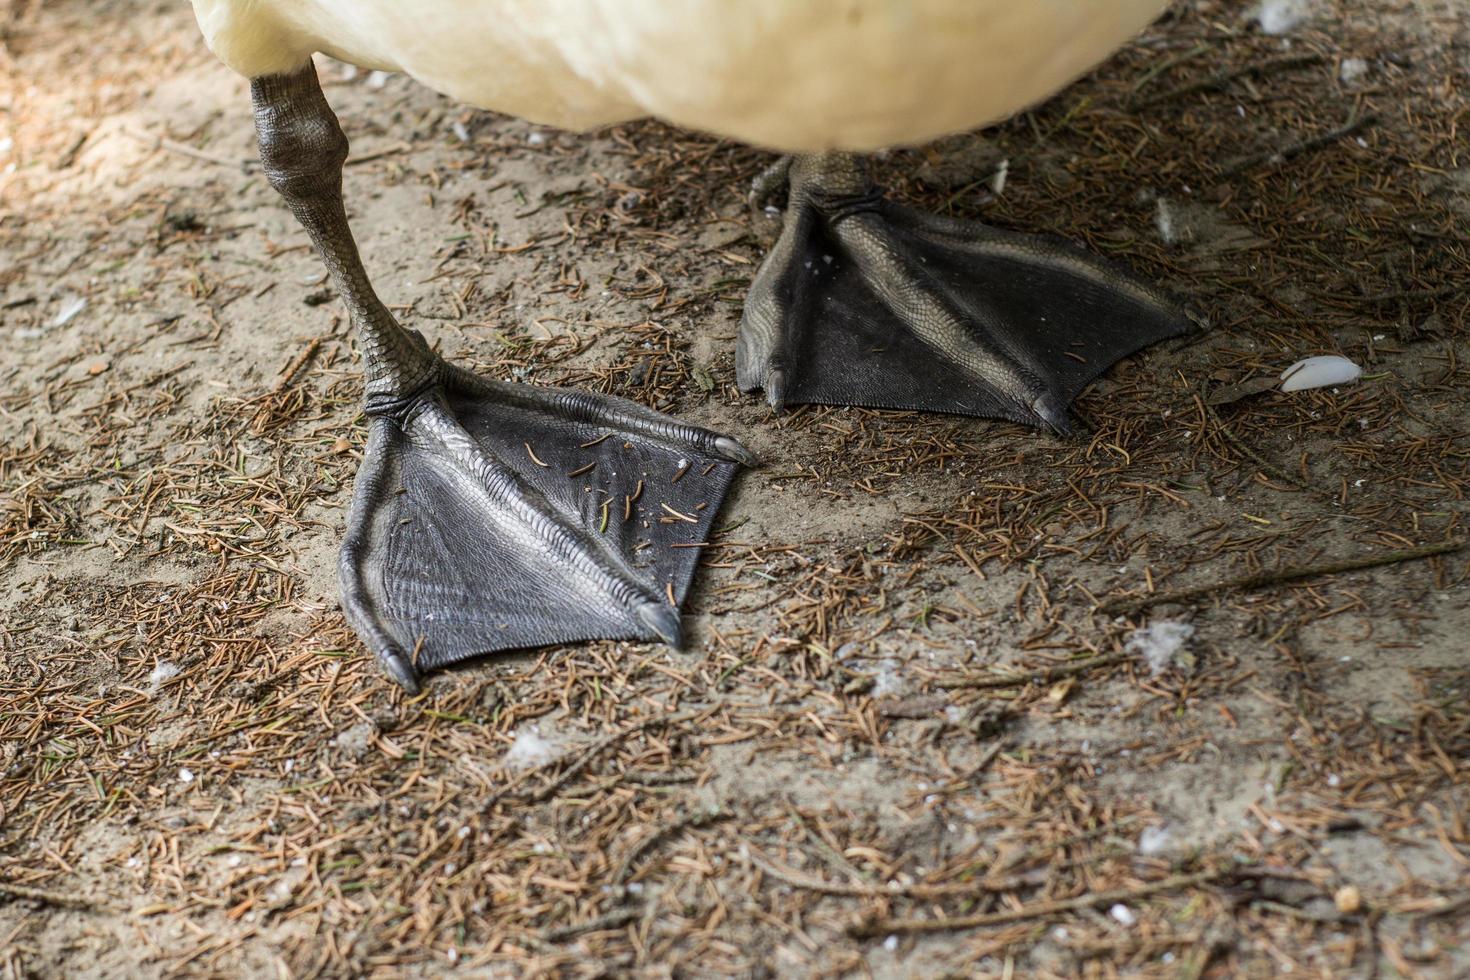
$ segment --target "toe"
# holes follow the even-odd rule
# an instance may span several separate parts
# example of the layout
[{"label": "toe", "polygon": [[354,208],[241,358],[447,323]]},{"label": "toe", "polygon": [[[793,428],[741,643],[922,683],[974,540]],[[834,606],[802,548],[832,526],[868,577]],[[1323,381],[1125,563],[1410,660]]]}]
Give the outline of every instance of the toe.
[{"label": "toe", "polygon": [[772,368],[767,374],[764,384],[766,398],[771,408],[779,412],[785,408],[788,388],[786,373],[782,368]]},{"label": "toe", "polygon": [[730,437],[720,436],[715,439],[714,446],[716,452],[727,460],[749,467],[756,467],[760,465],[759,459],[748,449],[738,441]]},{"label": "toe", "polygon": [[664,603],[652,601],[638,607],[636,614],[639,621],[665,643],[676,650],[681,648],[683,643],[683,632],[678,610]]},{"label": "toe", "polygon": [[1044,426],[1059,436],[1069,436],[1073,430],[1067,413],[1066,404],[1060,399],[1050,392],[1043,392],[1032,401],[1030,407],[1040,427]]},{"label": "toe", "polygon": [[409,658],[398,648],[389,646],[378,653],[379,662],[389,677],[410,695],[418,695],[421,689],[416,672]]}]

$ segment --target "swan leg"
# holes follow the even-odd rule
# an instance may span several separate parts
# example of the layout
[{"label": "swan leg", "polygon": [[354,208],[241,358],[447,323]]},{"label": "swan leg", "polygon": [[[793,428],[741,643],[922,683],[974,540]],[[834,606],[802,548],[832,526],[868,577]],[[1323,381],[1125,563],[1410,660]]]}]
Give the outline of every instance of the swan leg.
[{"label": "swan leg", "polygon": [[700,549],[739,465],[755,462],[737,441],[612,397],[483,379],[440,359],[417,332],[404,329],[375,294],[349,229],[341,193],[347,142],[309,64],[298,73],[253,79],[252,93],[264,171],[313,240],[351,316],[363,353],[369,441],[355,487],[339,564],[345,615],[391,677],[410,692],[418,690],[420,672],[497,650],[600,638],[682,642],[678,607],[688,591]]},{"label": "swan leg", "polygon": [[[884,200],[857,157],[835,153],[794,157],[781,174],[789,183],[784,229],[759,269],[746,302],[737,348],[737,381],[744,391],[763,389],[773,407],[806,402],[926,410],[1010,419],[1062,433],[1070,429],[1066,410],[1079,391],[1119,359],[1151,343],[1186,332],[1191,320],[1168,296],[1113,265],[1066,244],[916,211]],[[775,178],[762,180],[758,192],[771,185]]]}]

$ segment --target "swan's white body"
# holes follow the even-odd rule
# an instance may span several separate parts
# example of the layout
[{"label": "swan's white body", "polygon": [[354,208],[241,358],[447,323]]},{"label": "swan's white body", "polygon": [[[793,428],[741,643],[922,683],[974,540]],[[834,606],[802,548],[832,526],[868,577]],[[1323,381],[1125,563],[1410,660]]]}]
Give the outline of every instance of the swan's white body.
[{"label": "swan's white body", "polygon": [[214,53],[234,69],[250,77],[292,71],[318,51],[364,67],[406,72],[423,83],[463,102],[565,128],[582,129],[646,116],[784,151],[863,150],[921,141],[1002,119],[1048,96],[1099,62],[1157,15],[1166,0],[192,0],[203,32]]}]

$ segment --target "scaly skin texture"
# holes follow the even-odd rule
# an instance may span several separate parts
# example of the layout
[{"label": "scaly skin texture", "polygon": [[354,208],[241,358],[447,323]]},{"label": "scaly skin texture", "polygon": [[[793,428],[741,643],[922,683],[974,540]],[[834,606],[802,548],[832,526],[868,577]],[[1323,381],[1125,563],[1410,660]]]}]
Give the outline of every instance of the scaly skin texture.
[{"label": "scaly skin texture", "polygon": [[370,282],[349,227],[342,198],[342,167],[348,152],[348,142],[322,92],[313,66],[309,63],[301,72],[253,79],[251,89],[262,164],[269,182],[281,195],[310,236],[346,306],[358,336],[365,363],[365,391],[369,406],[400,401],[426,388],[435,378],[435,359],[422,338],[403,329],[379,299]]},{"label": "scaly skin texture", "polygon": [[751,192],[760,199],[788,187],[788,207],[782,232],[759,270],[746,303],[737,352],[737,377],[743,390],[763,389],[774,408],[803,401],[954,412],[1007,418],[1065,433],[1068,429],[1067,407],[1080,389],[1118,359],[1150,343],[1188,330],[1190,320],[1168,296],[1107,262],[1060,243],[917,212],[885,201],[859,158],[840,152],[780,160],[758,178]]},{"label": "scaly skin texture", "polygon": [[342,199],[341,172],[348,144],[320,89],[312,65],[292,74],[254,79],[251,85],[262,157],[268,177],[310,235],[349,311],[363,351],[370,439],[357,483],[339,565],[345,614],[393,680],[416,692],[419,671],[497,650],[597,638],[630,638],[682,642],[677,605],[688,591],[699,549],[676,547],[705,539],[738,465],[755,462],[738,442],[623,401],[589,393],[484,380],[441,361],[418,334],[404,329],[375,294],[350,232]]}]

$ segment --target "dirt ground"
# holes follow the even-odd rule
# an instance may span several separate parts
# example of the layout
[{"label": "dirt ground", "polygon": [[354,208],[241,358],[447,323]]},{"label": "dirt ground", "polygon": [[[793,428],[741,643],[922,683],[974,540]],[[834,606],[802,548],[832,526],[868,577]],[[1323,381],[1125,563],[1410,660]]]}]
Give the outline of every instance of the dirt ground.
[{"label": "dirt ground", "polygon": [[[455,361],[491,375],[611,391],[738,436],[767,462],[739,479],[695,584],[686,651],[611,641],[500,657],[435,675],[417,699],[399,693],[358,645],[336,607],[335,554],[363,438],[358,361],[342,310],[296,225],[257,171],[246,86],[203,50],[186,4],[153,0],[12,0],[0,18],[0,976],[30,976],[933,976],[1464,976],[1470,973],[1470,670],[1465,501],[1470,484],[1470,20],[1464,0],[1318,0],[1308,20],[1273,36],[1239,2],[1186,1],[1088,79],[1006,125],[877,161],[894,197],[1012,228],[1054,231],[1120,258],[1189,299],[1211,328],[1121,363],[1077,403],[1083,432],[1068,441],[989,421],[810,406],[778,416],[734,388],[733,345],[743,292],[778,221],[747,206],[743,192],[770,155],[647,122],[576,136],[460,107],[404,79],[319,64],[353,147],[346,189],[359,240],[383,297]],[[1360,382],[1288,395],[1251,384],[1322,352],[1363,364]]]}]

